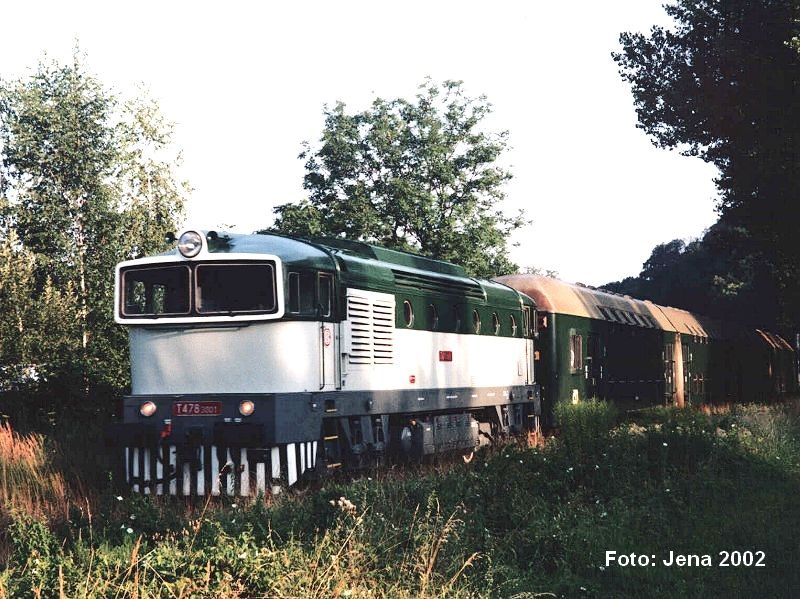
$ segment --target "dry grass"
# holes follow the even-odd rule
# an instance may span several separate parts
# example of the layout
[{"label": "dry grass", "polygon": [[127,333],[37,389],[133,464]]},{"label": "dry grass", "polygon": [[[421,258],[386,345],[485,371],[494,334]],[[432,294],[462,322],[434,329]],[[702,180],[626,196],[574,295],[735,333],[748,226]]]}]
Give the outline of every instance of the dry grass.
[{"label": "dry grass", "polygon": [[52,464],[52,450],[48,450],[44,437],[37,434],[22,435],[12,430],[10,424],[0,424],[0,518],[6,518],[15,512],[53,520],[69,517],[70,494],[63,476]]},{"label": "dry grass", "polygon": [[702,404],[698,407],[698,411],[708,416],[715,415],[721,415],[730,413],[732,406],[728,402],[723,404]]}]

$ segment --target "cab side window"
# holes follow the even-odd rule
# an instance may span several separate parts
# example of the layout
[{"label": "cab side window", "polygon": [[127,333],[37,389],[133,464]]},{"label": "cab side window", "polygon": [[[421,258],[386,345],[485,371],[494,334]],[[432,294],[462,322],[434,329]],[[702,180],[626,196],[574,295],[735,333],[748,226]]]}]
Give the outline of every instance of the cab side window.
[{"label": "cab side window", "polygon": [[333,276],[327,273],[305,272],[289,272],[288,277],[288,292],[287,313],[305,316],[312,316],[324,318],[332,316],[333,298]]},{"label": "cab side window", "polygon": [[320,310],[319,316],[323,317],[327,317],[331,316],[332,312],[333,286],[333,277],[328,274],[320,273],[318,279],[319,284],[318,289],[319,299],[318,303]]},{"label": "cab side window", "polygon": [[289,291],[288,312],[296,314],[309,315],[315,314],[315,277],[313,273],[298,272],[291,272],[288,277],[289,283]]}]

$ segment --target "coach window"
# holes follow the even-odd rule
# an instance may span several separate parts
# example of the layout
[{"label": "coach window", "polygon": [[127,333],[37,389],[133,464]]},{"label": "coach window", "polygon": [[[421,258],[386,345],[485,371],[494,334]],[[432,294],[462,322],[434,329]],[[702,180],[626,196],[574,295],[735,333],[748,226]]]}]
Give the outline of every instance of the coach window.
[{"label": "coach window", "polygon": [[576,334],[573,329],[570,333],[570,369],[572,373],[578,372],[582,370],[583,366],[582,341],[582,335]]},{"label": "coach window", "polygon": [[517,335],[517,323],[515,318],[514,315],[510,315],[509,318],[510,327],[512,336],[516,337]]},{"label": "coach window", "polygon": [[473,310],[472,314],[473,326],[474,333],[479,334],[481,329],[481,321],[480,316],[477,310]]},{"label": "coach window", "polygon": [[413,308],[409,300],[405,300],[403,303],[403,311],[405,326],[410,329],[414,323],[414,315]]},{"label": "coach window", "polygon": [[315,290],[314,285],[315,281],[315,277],[313,273],[301,272],[290,272],[288,276],[289,282],[289,293],[288,312],[298,314],[315,314]]},{"label": "coach window", "polygon": [[501,325],[500,320],[497,313],[495,311],[492,315],[493,330],[495,335],[499,335],[501,330]]},{"label": "coach window", "polygon": [[428,325],[431,330],[437,330],[439,326],[439,316],[437,308],[434,304],[429,304],[427,308],[427,315]]}]

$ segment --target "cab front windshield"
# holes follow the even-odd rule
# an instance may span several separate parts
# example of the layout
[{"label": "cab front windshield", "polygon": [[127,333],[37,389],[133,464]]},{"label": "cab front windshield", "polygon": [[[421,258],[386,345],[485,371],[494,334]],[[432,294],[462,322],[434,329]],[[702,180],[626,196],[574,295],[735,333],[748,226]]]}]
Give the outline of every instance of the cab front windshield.
[{"label": "cab front windshield", "polygon": [[257,314],[277,312],[275,269],[273,262],[214,262],[185,264],[145,265],[125,268],[121,272],[121,316],[125,318]]}]

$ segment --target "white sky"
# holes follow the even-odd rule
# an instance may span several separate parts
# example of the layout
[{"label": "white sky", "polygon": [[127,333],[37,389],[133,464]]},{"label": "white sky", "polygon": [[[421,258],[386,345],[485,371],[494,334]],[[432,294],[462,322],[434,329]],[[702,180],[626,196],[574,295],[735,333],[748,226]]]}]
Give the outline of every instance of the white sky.
[{"label": "white sky", "polygon": [[322,106],[342,99],[353,110],[365,108],[375,96],[412,98],[426,75],[436,80],[462,79],[470,95],[487,94],[495,109],[488,126],[510,131],[511,149],[505,157],[513,172],[504,210],[525,209],[534,223],[516,236],[513,257],[519,264],[557,270],[563,279],[596,285],[638,273],[654,245],[676,238],[697,237],[714,222],[714,168],[698,160],[655,148],[637,128],[630,90],[620,79],[611,56],[622,30],[646,31],[655,23],[667,24],[660,0],[577,0],[570,2],[377,1],[233,2],[143,2],[7,2],[0,5],[0,77],[15,78],[32,69],[43,56],[68,61],[76,38],[88,58],[88,68],[106,84],[128,95],[142,82],[176,126],[176,141],[184,153],[183,175],[194,189],[188,209],[189,221],[208,228],[224,226],[246,233],[271,224],[273,205],[302,199],[303,164],[297,157],[303,140],[316,141],[322,131]]}]

